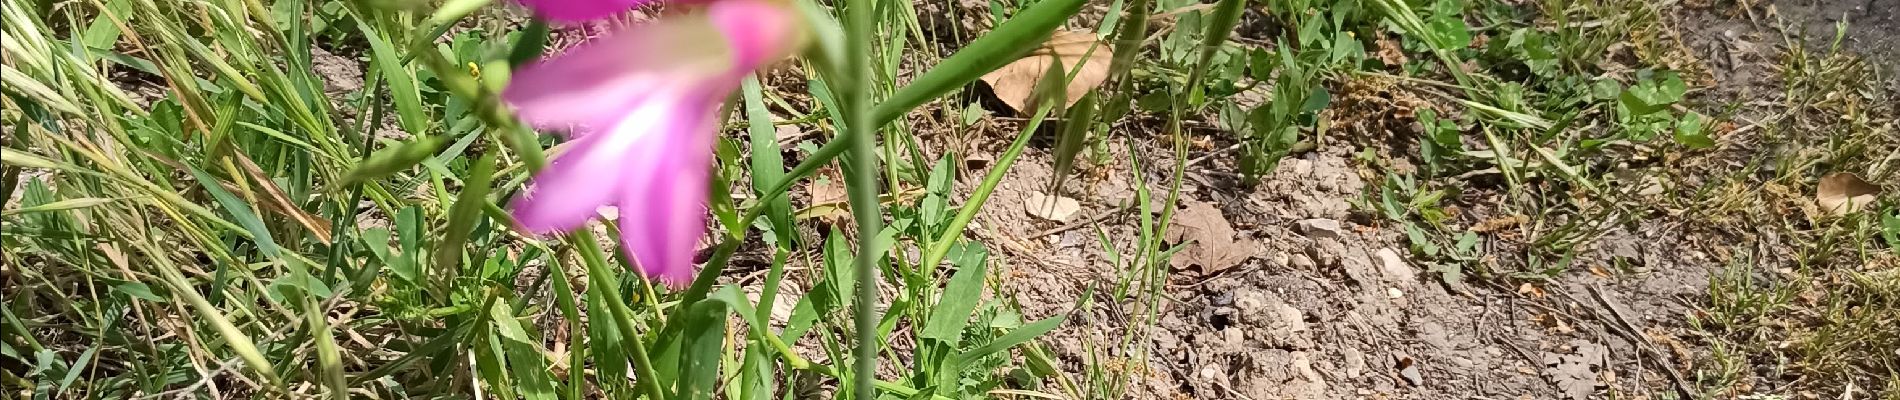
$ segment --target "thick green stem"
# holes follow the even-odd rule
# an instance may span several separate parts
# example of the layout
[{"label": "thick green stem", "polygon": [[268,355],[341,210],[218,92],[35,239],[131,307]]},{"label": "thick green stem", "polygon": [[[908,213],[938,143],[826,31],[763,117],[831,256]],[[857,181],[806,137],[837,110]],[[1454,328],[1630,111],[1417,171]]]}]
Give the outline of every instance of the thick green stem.
[{"label": "thick green stem", "polygon": [[876,313],[878,278],[876,237],[882,229],[882,217],[878,201],[878,161],[875,142],[878,125],[873,122],[869,93],[872,76],[870,47],[875,36],[873,15],[875,0],[854,0],[848,2],[846,8],[846,70],[853,76],[844,94],[846,126],[851,153],[847,190],[854,219],[858,226],[858,250],[853,264],[859,281],[856,290],[854,331],[856,335],[855,366],[852,373],[854,400],[875,400],[876,367],[879,344],[877,332],[878,317]]}]

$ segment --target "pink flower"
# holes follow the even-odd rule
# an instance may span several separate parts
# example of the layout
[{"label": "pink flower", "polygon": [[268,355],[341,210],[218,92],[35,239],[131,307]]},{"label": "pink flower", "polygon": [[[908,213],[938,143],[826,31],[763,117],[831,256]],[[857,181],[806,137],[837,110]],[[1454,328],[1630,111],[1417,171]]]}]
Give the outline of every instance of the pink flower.
[{"label": "pink flower", "polygon": [[[705,233],[707,187],[718,124],[716,111],[747,74],[789,55],[802,42],[804,27],[799,13],[788,4],[767,0],[723,0],[706,4],[701,10],[628,27],[572,49],[559,56],[529,64],[516,73],[502,96],[526,123],[541,129],[565,129],[573,139],[570,150],[556,156],[549,167],[533,178],[528,194],[512,203],[512,212],[523,228],[540,234],[579,228],[595,217],[598,206],[618,206],[623,245],[644,273],[674,286],[691,280],[694,270],[692,258],[698,241]],[[586,18],[612,15],[608,2],[621,9],[644,0],[531,0],[524,3],[550,18]]]}]

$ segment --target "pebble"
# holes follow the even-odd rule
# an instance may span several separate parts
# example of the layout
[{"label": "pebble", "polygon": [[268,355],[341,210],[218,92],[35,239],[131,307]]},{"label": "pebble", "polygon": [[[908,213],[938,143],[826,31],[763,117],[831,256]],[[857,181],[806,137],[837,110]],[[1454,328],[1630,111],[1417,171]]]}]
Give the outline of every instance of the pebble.
[{"label": "pebble", "polygon": [[1345,347],[1342,352],[1345,364],[1344,369],[1347,376],[1353,378],[1357,378],[1363,375],[1366,368],[1366,362],[1364,354],[1355,348],[1349,347]]},{"label": "pebble", "polygon": [[1298,221],[1295,225],[1298,231],[1307,237],[1318,238],[1336,238],[1340,237],[1341,226],[1339,221],[1330,219],[1318,218],[1308,219]]},{"label": "pebble", "polygon": [[1312,270],[1316,268],[1316,264],[1311,257],[1304,254],[1292,254],[1289,258],[1289,262],[1292,267],[1303,270]]}]

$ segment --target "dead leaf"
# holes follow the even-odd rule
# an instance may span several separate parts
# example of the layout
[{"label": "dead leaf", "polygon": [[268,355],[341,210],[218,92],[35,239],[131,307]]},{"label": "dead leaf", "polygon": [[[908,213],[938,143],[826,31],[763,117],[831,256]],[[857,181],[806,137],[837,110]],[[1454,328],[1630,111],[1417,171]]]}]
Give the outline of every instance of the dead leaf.
[{"label": "dead leaf", "polygon": [[846,207],[847,199],[847,192],[844,186],[843,178],[837,170],[832,168],[825,168],[816,172],[817,178],[810,180],[806,188],[810,201],[809,205],[796,213],[797,218],[802,219],[819,218],[828,221],[834,222],[847,218],[849,212]]},{"label": "dead leaf", "polygon": [[1522,283],[1516,292],[1519,294],[1529,295],[1535,298],[1543,298],[1545,295],[1545,291],[1538,287],[1530,283]]},{"label": "dead leaf", "polygon": [[1605,365],[1606,350],[1603,346],[1588,342],[1577,340],[1571,343],[1575,353],[1566,355],[1553,353],[1544,353],[1544,362],[1547,367],[1545,371],[1567,397],[1577,400],[1585,400],[1595,393],[1599,384],[1598,369]]},{"label": "dead leaf", "polygon": [[1589,267],[1589,272],[1596,276],[1604,278],[1609,278],[1613,276],[1600,265],[1593,265]]},{"label": "dead leaf", "polygon": [[1399,67],[1408,61],[1403,49],[1396,40],[1381,35],[1375,41],[1375,58],[1388,67]]},{"label": "dead leaf", "polygon": [[331,244],[330,221],[319,216],[308,213],[299,208],[261,169],[252,159],[241,152],[233,152],[232,154],[245,173],[249,175],[257,186],[263,189],[271,201],[265,208],[287,216],[308,230],[321,242],[325,244]]},{"label": "dead leaf", "polygon": [[[850,219],[848,192],[845,186],[844,179],[836,169],[827,168],[819,170],[816,174],[820,177],[807,183],[807,190],[811,200],[810,204],[794,213],[795,218],[803,220],[817,218],[829,223],[836,223]],[[922,197],[925,192],[922,187],[908,187],[880,194],[878,198],[878,203],[888,205],[896,202],[911,201]]]},{"label": "dead leaf", "polygon": [[1510,228],[1528,223],[1529,219],[1527,215],[1517,214],[1482,221],[1471,228],[1473,232],[1486,233]]},{"label": "dead leaf", "polygon": [[1873,203],[1880,191],[1879,187],[1865,181],[1851,173],[1840,172],[1827,175],[1821,178],[1816,193],[1816,200],[1822,210],[1837,216],[1852,213],[1869,204]]},{"label": "dead leaf", "polygon": [[1025,204],[1026,210],[1030,215],[1047,220],[1062,222],[1066,222],[1073,218],[1080,210],[1080,206],[1077,200],[1061,196],[1050,195],[1038,192],[1030,194],[1027,198]]},{"label": "dead leaf", "polygon": [[1174,269],[1184,269],[1197,265],[1203,274],[1210,274],[1236,266],[1250,258],[1256,253],[1259,245],[1250,238],[1235,240],[1236,231],[1220,210],[1209,203],[1191,200],[1182,200],[1186,207],[1175,214],[1167,234],[1169,242],[1178,243],[1193,242],[1172,256],[1170,263]]},{"label": "dead leaf", "polygon": [[[249,174],[251,179],[263,188],[272,201],[255,204],[261,209],[289,217],[307,229],[321,242],[327,244],[331,241],[330,221],[319,216],[305,212],[299,208],[263,173],[259,167],[246,156],[239,154],[237,158],[245,173]],[[180,172],[190,171],[186,165],[149,150],[144,150],[145,155],[153,160],[171,167]],[[221,181],[214,182],[228,191],[238,193],[250,192],[232,183]],[[248,199],[256,196],[247,196]]]},{"label": "dead leaf", "polygon": [[[1048,41],[1025,56],[979,78],[991,87],[998,98],[1022,114],[1029,114],[1037,96],[1036,90],[1049,72],[1051,64],[1059,59],[1062,72],[1074,75],[1074,79],[1069,81],[1064,91],[1064,106],[1072,105],[1091,90],[1101,85],[1108,77],[1110,64],[1113,57],[1109,44],[1102,42],[1093,32],[1066,31],[1056,31]],[[1078,62],[1082,66],[1077,70]]]},{"label": "dead leaf", "polygon": [[814,174],[815,178],[809,181],[807,185],[807,190],[810,197],[810,206],[844,203],[847,199],[847,192],[844,186],[844,179],[842,175],[836,168],[828,167],[822,167]]}]

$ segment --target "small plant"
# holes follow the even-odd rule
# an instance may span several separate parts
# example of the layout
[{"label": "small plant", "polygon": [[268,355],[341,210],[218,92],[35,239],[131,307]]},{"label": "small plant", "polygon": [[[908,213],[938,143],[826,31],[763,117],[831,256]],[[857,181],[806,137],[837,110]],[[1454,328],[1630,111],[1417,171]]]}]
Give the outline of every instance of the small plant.
[{"label": "small plant", "polygon": [[[1282,44],[1276,53],[1278,61],[1271,100],[1248,112],[1247,126],[1240,155],[1241,170],[1252,182],[1275,169],[1281,159],[1291,153],[1300,139],[1301,129],[1312,127],[1316,122],[1317,113],[1330,103],[1330,95],[1320,83],[1318,71],[1310,67],[1317,61],[1296,56],[1295,51]],[[1321,52],[1306,53],[1319,58]]]},{"label": "small plant", "polygon": [[[1658,73],[1645,71],[1638,74],[1638,80],[1634,85],[1617,90],[1615,82],[1599,83],[1599,96],[1616,93],[1615,114],[1620,134],[1615,138],[1639,142],[1648,142],[1667,134],[1679,143],[1692,148],[1706,148],[1715,144],[1707,134],[1707,122],[1705,117],[1695,111],[1677,112],[1673,108],[1683,100],[1687,87],[1678,74],[1671,72]],[[1600,146],[1609,139],[1584,140],[1582,144],[1586,149]]]}]

